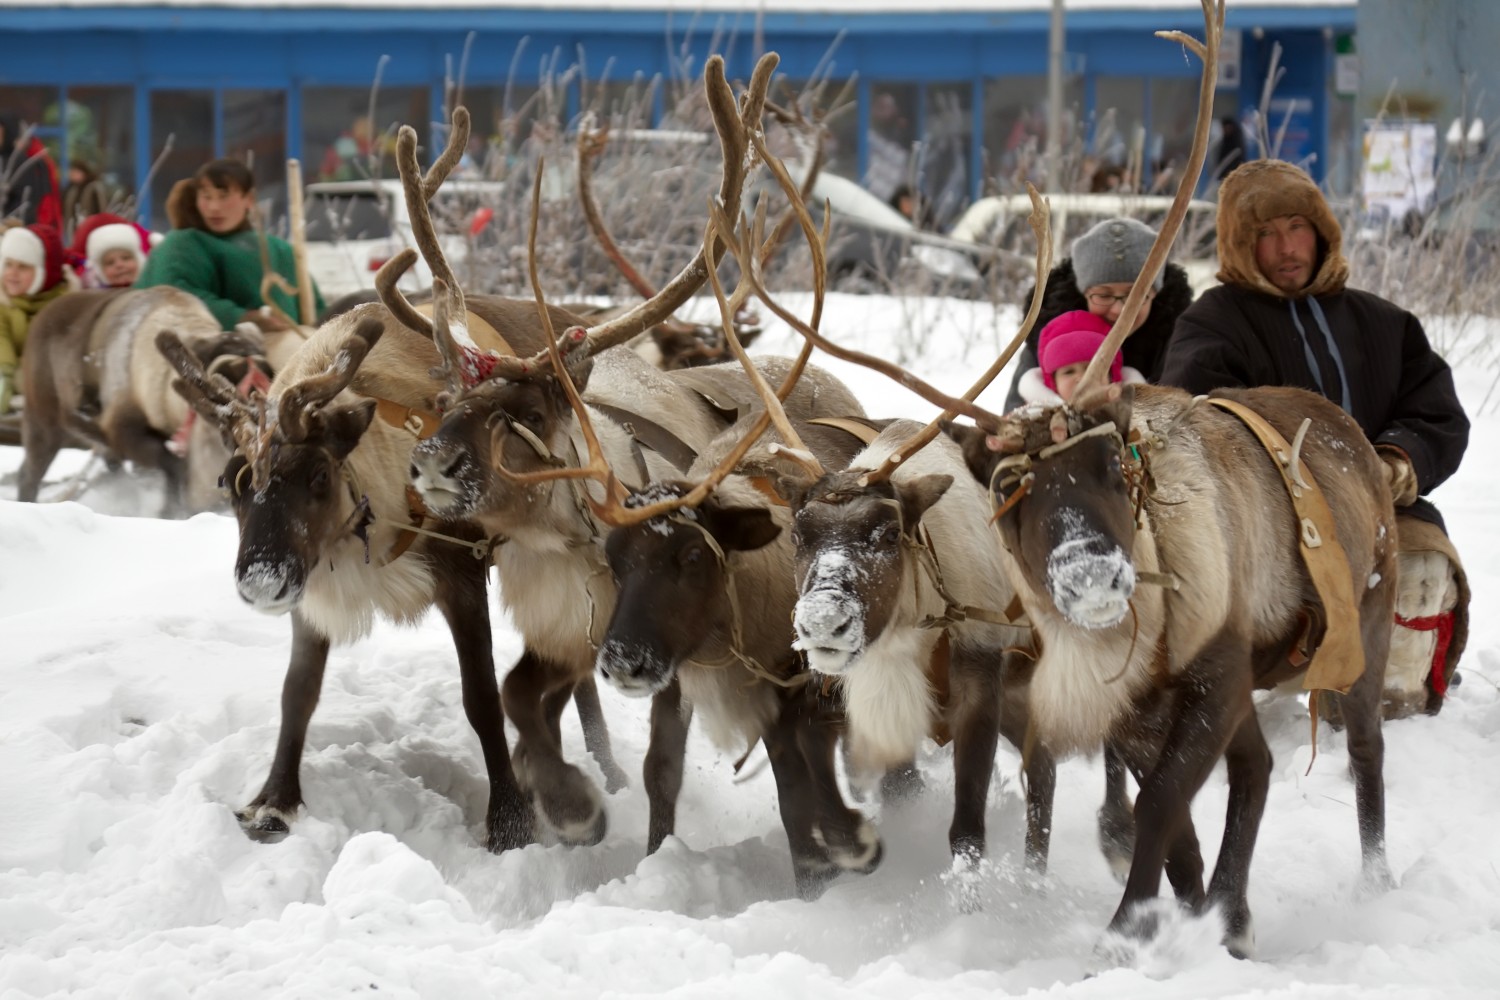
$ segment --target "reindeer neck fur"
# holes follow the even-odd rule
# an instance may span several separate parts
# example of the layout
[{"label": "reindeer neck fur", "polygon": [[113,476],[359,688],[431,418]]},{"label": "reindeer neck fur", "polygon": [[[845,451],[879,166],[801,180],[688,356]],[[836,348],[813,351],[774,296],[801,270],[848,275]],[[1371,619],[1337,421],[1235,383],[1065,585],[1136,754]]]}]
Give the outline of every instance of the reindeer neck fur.
[{"label": "reindeer neck fur", "polygon": [[[578,490],[602,502],[604,489],[595,482],[555,481],[515,490],[505,510],[475,518],[487,531],[502,533],[508,540],[497,550],[496,559],[501,585],[501,599],[530,648],[554,661],[571,665],[581,676],[593,670],[595,642],[607,626],[617,595],[604,558],[603,544],[608,528],[581,505]],[[626,486],[641,487],[633,444],[627,432],[601,413],[589,413],[604,455]],[[568,461],[587,453],[580,426],[574,420],[560,446],[567,449]],[[671,477],[677,471],[655,453],[645,452],[647,471],[652,479]]]},{"label": "reindeer neck fur", "polygon": [[[880,769],[908,759],[918,743],[930,733],[944,706],[937,705],[926,673],[942,631],[917,627],[925,617],[943,615],[947,605],[912,545],[903,544],[899,584],[900,599],[883,631],[841,678],[855,759],[863,766]],[[923,516],[920,537],[928,543],[940,569],[945,590],[959,603],[1001,612],[1010,604],[1012,592],[1006,585],[996,543],[982,531],[989,511],[987,498],[965,467],[960,450],[949,438],[939,436],[897,468],[892,480],[898,485],[932,473],[952,475],[954,483]],[[997,661],[1002,648],[1025,641],[1020,631],[971,620],[949,627],[953,645],[991,649]],[[891,451],[919,428],[913,423],[899,422],[890,426],[851,463],[851,470],[879,468]]]},{"label": "reindeer neck fur", "polygon": [[104,351],[99,402],[108,409],[128,399],[138,406],[150,427],[167,434],[174,432],[188,415],[187,402],[170,387],[176,373],[154,345],[155,335],[164,330],[174,330],[187,344],[221,334],[220,324],[197,297],[169,286],[125,293],[130,297],[110,318],[112,325]]},{"label": "reindeer neck fur", "polygon": [[[374,420],[343,464],[350,484],[368,499],[374,521],[367,528],[368,546],[349,531],[341,535],[323,552],[318,566],[310,568],[300,611],[310,623],[334,642],[349,642],[369,634],[377,614],[399,624],[416,624],[435,598],[435,578],[425,555],[425,539],[420,538],[401,557],[387,563],[383,557],[392,550],[410,516],[405,493],[406,471],[415,440],[409,432]],[[346,486],[337,491],[338,516],[343,523],[354,513],[356,499]],[[353,402],[355,397],[346,391],[337,402]]]}]

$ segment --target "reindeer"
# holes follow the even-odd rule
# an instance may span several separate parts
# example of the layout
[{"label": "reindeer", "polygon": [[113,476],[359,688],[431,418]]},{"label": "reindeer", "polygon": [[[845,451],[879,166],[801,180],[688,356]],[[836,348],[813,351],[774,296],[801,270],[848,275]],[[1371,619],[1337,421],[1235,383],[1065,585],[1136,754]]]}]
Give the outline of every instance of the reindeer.
[{"label": "reindeer", "polygon": [[[372,303],[357,307],[320,328],[280,371],[265,397],[244,395],[220,376],[207,372],[175,336],[159,336],[157,345],[181,377],[176,387],[235,447],[224,474],[241,529],[236,575],[242,598],[267,613],[291,613],[294,641],[282,698],[282,723],[269,776],[259,794],[238,814],[248,834],[262,840],[283,836],[302,801],[299,772],[301,754],[332,642],[349,642],[369,632],[377,615],[399,622],[415,621],[435,603],[448,619],[458,652],[466,712],[480,739],[491,784],[486,820],[486,845],[496,851],[528,843],[533,827],[512,771],[493,666],[485,585],[492,541],[471,524],[428,512],[408,494],[407,467],[417,437],[436,425],[437,400],[459,377],[463,366],[484,366],[503,354],[532,355],[544,347],[543,318],[532,304],[485,296],[466,302],[442,256],[424,207],[460,157],[469,127],[466,111],[457,109],[449,145],[424,177],[416,162],[416,133],[404,128],[398,139],[398,156],[418,242],[439,280],[428,313],[400,299],[396,311]],[[417,253],[408,249],[392,260],[376,279],[381,287],[392,287]],[[442,354],[431,338],[439,327],[456,353]],[[576,319],[562,310],[549,310],[544,319],[565,325]],[[466,331],[468,354],[458,351],[451,327]],[[648,309],[621,321],[626,326],[651,319]],[[585,734],[602,735],[602,726],[585,724]]]},{"label": "reindeer", "polygon": [[[1040,652],[1028,695],[1038,740],[1059,754],[1111,745],[1139,779],[1134,857],[1109,931],[1128,940],[1152,936],[1156,920],[1148,907],[1165,872],[1180,900],[1193,909],[1218,908],[1232,954],[1247,955],[1253,941],[1246,880],[1270,779],[1271,758],[1255,714],[1251,691],[1298,676],[1313,654],[1305,686],[1335,693],[1348,735],[1366,887],[1391,884],[1385,853],[1380,700],[1394,589],[1394,512],[1378,459],[1356,424],[1336,406],[1304,390],[1275,388],[1215,393],[1202,402],[1171,388],[1105,386],[1103,378],[1180,224],[1205,154],[1223,6],[1204,0],[1205,42],[1168,32],[1203,59],[1198,122],[1188,165],[1167,220],[1113,330],[1091,362],[1070,405],[1022,409],[1004,419],[907,379],[935,405],[976,418],[978,429],[954,429],[976,478],[991,489],[1004,569],[1032,623]],[[1222,756],[1230,778],[1227,822],[1216,866],[1205,893],[1202,860],[1189,811],[1192,798]]]},{"label": "reindeer", "polygon": [[147,289],[86,291],[67,296],[39,314],[23,359],[22,384],[28,405],[21,436],[25,455],[19,475],[18,500],[35,502],[46,470],[65,443],[83,444],[101,450],[112,463],[130,460],[139,468],[161,469],[167,479],[165,514],[212,509],[220,500],[214,483],[228,456],[215,433],[192,428],[192,410],[170,387],[173,371],[152,344],[157,333],[167,328],[179,331],[204,366],[219,366],[237,382],[257,376],[265,381],[268,352],[283,362],[291,353],[284,337],[266,337],[253,328],[224,331],[198,298],[171,286]]},{"label": "reindeer", "polygon": [[[630,335],[613,321],[567,335],[569,380],[561,380],[528,363],[496,364],[492,379],[456,395],[438,432],[413,453],[412,480],[431,509],[469,518],[508,540],[496,552],[502,597],[526,640],[528,651],[507,675],[503,689],[507,715],[518,728],[518,773],[532,792],[538,815],[567,843],[591,843],[603,836],[607,820],[591,781],[562,758],[555,715],[572,686],[593,674],[596,629],[608,616],[614,598],[601,549],[605,529],[589,510],[599,494],[526,477],[571,463],[587,449],[585,426],[575,421],[568,393],[582,392],[602,448],[629,486],[680,475],[739,408],[754,396],[743,372],[731,375],[713,367],[661,374],[629,352],[607,350]],[[710,104],[714,108],[726,165],[719,203],[736,213],[749,159],[746,132],[756,127],[775,58],[770,55],[759,65],[738,112],[716,59],[708,66]],[[786,402],[797,415],[859,412],[856,400],[823,372],[803,377]],[[682,274],[692,275],[689,293],[710,276],[719,251],[711,238],[696,258],[657,298],[684,284]],[[768,359],[761,364],[773,378],[792,370],[786,361]]]}]

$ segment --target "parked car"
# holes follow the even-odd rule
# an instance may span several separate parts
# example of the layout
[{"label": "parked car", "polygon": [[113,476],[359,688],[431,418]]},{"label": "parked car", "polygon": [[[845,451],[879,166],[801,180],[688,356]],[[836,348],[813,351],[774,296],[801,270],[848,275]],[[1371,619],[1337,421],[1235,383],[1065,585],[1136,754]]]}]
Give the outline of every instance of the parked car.
[{"label": "parked car", "polygon": [[[1065,192],[1048,196],[1056,258],[1067,256],[1073,240],[1101,221],[1123,216],[1137,219],[1158,230],[1165,219],[1173,199],[1167,196],[1110,193],[1090,194]],[[1035,254],[1035,240],[1028,222],[1032,202],[1026,193],[981,198],[967,209],[949,233],[954,240],[988,246],[1017,253]],[[1188,212],[1170,258],[1185,269],[1196,294],[1217,283],[1216,229],[1217,202],[1195,199],[1189,202]]]},{"label": "parked car", "polygon": [[[373,288],[376,271],[393,255],[415,242],[400,182],[397,178],[313,183],[306,187],[306,214],[308,269],[327,301],[352,292]],[[505,186],[501,182],[451,179],[443,184],[431,207],[440,235],[440,244],[456,272],[468,253],[469,237],[484,227],[486,203],[499,197]],[[425,261],[419,260],[402,279],[401,288],[413,292],[430,287],[432,275]]]}]

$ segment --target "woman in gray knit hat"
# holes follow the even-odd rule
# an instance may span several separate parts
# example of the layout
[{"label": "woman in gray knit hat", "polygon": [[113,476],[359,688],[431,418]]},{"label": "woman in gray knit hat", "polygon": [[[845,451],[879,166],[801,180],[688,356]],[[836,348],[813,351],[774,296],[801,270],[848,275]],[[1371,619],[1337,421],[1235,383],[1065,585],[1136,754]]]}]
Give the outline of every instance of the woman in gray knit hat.
[{"label": "woman in gray knit hat", "polygon": [[[1134,281],[1144,265],[1157,233],[1138,219],[1114,218],[1099,223],[1074,241],[1070,257],[1062,259],[1047,276],[1040,315],[1019,358],[1006,405],[1007,411],[1023,404],[1018,388],[1023,373],[1037,366],[1036,350],[1038,333],[1050,320],[1072,310],[1086,310],[1113,323]],[[1122,346],[1125,364],[1139,371],[1147,381],[1155,382],[1160,374],[1165,348],[1176,320],[1194,299],[1186,271],[1179,264],[1165,264],[1137,317],[1135,327]],[[1022,307],[1028,306],[1035,289],[1028,289]]]}]

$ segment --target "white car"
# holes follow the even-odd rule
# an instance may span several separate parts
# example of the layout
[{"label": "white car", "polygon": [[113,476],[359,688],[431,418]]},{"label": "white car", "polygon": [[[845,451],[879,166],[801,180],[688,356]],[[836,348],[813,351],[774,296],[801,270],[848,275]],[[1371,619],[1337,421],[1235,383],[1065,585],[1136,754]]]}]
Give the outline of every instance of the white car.
[{"label": "white car", "polygon": [[[1158,230],[1174,199],[1168,196],[1104,193],[1099,194],[1065,193],[1048,195],[1055,258],[1068,256],[1072,240],[1103,220],[1119,217],[1135,218]],[[1035,254],[1035,239],[1028,222],[1032,204],[1026,193],[982,198],[970,205],[949,233],[953,239],[1023,253]],[[1218,262],[1215,255],[1216,202],[1196,199],[1189,201],[1188,211],[1170,259],[1184,268],[1196,296],[1217,283]]]},{"label": "white car", "polygon": [[[400,181],[395,179],[317,182],[307,186],[305,205],[308,269],[327,303],[349,293],[373,288],[376,272],[392,256],[415,242]],[[468,253],[468,235],[484,225],[486,205],[498,199],[505,188],[502,182],[454,179],[446,181],[433,201],[432,209],[442,249],[456,271]],[[403,291],[414,292],[430,287],[432,275],[425,261],[419,259],[401,280]],[[455,233],[454,221],[464,224]]]}]

